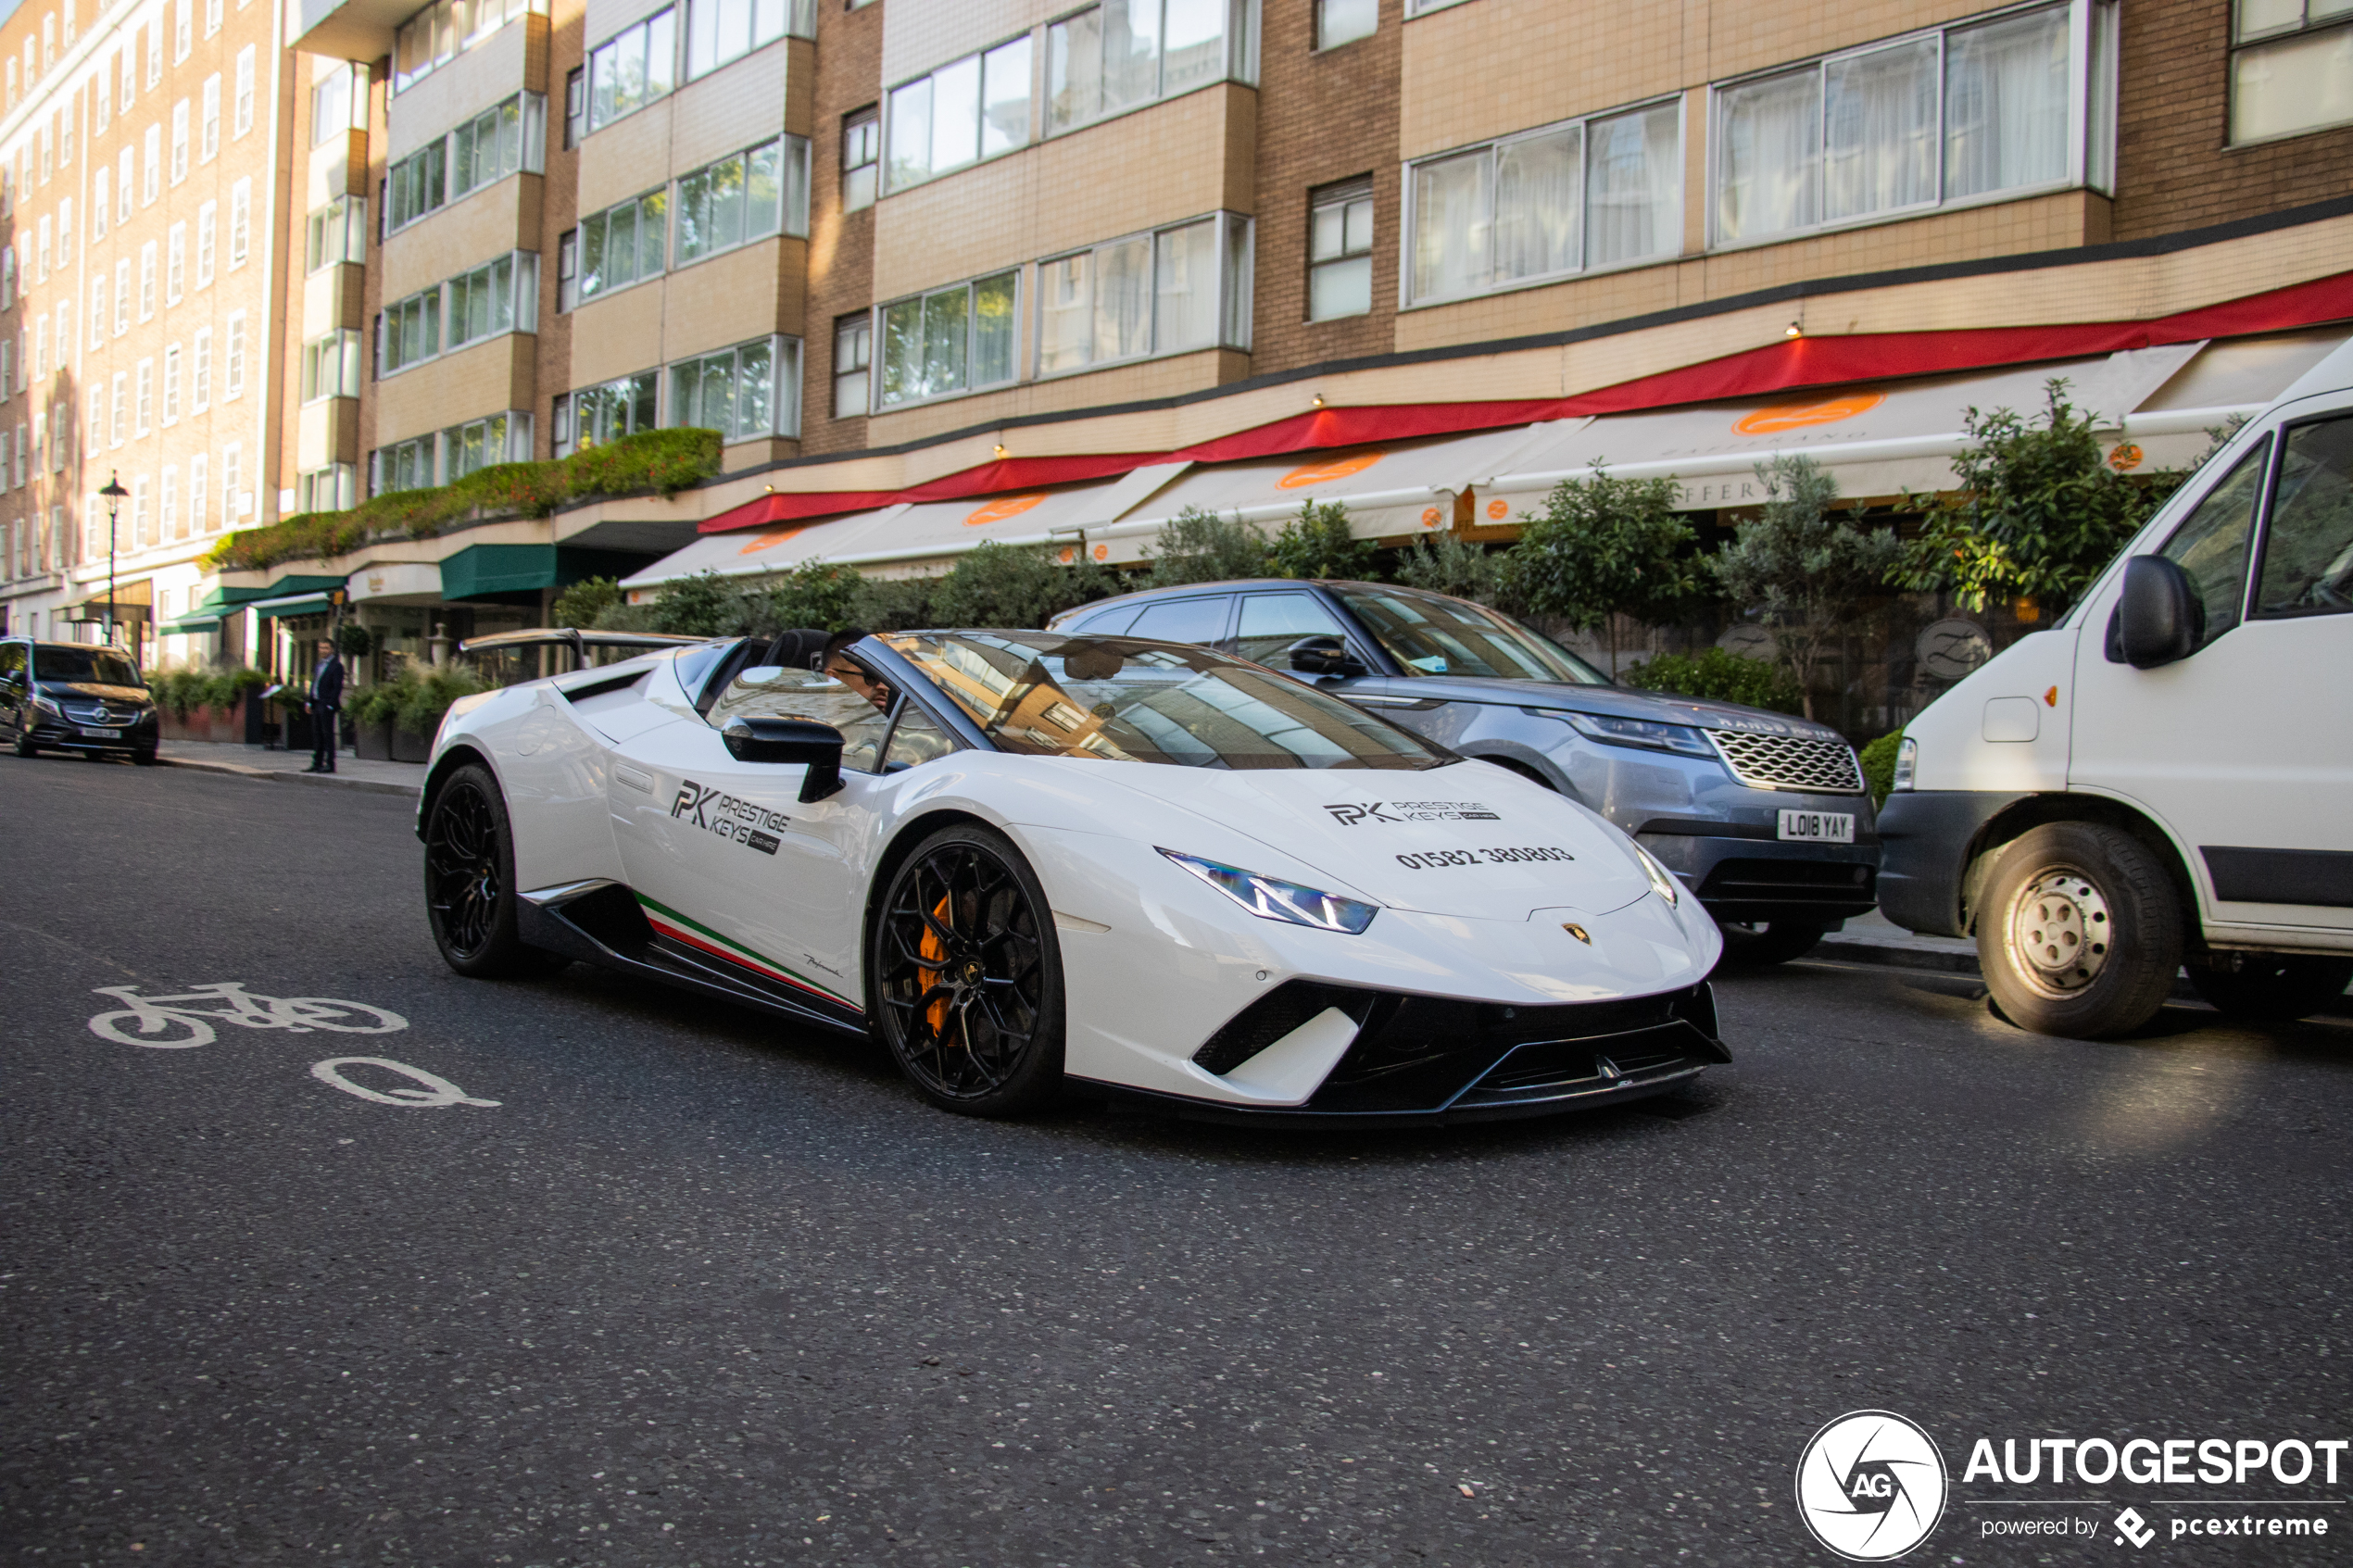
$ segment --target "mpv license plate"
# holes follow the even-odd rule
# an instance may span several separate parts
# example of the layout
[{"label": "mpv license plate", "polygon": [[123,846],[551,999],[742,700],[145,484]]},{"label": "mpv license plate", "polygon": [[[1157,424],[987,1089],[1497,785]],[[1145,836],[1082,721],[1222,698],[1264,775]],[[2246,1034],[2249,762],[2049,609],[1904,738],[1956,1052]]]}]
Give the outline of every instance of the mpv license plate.
[{"label": "mpv license plate", "polygon": [[1855,814],[1782,809],[1779,813],[1778,836],[1780,840],[1846,844],[1855,842]]},{"label": "mpv license plate", "polygon": [[79,732],[84,737],[106,739],[120,739],[120,732],[111,728],[89,726],[78,726]]}]

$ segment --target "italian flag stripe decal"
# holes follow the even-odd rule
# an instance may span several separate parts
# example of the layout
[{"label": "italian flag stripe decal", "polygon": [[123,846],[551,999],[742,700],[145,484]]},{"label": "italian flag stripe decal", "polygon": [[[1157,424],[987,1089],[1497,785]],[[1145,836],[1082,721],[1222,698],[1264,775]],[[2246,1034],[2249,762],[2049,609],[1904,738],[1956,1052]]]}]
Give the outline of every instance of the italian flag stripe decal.
[{"label": "italian flag stripe decal", "polygon": [[658,933],[759,973],[767,978],[816,996],[856,1012],[863,1012],[858,1004],[834,991],[796,973],[762,955],[639,893],[634,895]]}]

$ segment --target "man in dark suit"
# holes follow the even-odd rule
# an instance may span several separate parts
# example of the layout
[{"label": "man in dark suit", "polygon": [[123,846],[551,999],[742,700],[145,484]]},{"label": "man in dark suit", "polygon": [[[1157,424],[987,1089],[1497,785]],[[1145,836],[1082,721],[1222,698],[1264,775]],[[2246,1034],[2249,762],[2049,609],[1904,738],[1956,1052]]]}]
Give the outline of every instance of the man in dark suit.
[{"label": "man in dark suit", "polygon": [[337,746],[340,701],[345,683],[345,669],[331,641],[322,640],[317,645],[320,657],[311,682],[308,706],[314,743],[312,763],[306,771],[316,773],[334,773]]}]

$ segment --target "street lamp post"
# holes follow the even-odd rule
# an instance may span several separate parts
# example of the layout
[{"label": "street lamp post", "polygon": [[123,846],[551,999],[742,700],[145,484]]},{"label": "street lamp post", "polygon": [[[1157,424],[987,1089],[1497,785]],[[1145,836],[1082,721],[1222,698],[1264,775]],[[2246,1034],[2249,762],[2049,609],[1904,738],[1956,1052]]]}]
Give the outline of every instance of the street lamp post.
[{"label": "street lamp post", "polygon": [[115,644],[117,606],[117,521],[120,500],[130,493],[119,483],[119,472],[110,470],[109,483],[97,493],[107,498],[109,528],[108,538],[108,588],[106,635],[107,646],[112,647]]}]

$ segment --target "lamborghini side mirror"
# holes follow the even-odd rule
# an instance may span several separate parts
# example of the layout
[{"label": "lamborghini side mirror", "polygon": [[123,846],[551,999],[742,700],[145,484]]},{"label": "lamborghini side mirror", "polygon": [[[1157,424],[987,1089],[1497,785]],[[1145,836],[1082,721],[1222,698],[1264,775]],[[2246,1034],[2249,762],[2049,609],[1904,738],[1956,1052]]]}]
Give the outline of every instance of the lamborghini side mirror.
[{"label": "lamborghini side mirror", "polygon": [[2127,561],[2112,640],[2123,661],[2142,670],[2158,667],[2184,659],[2196,650],[2203,629],[2204,607],[2185,571],[2176,562],[2161,556],[2140,556]]},{"label": "lamborghini side mirror", "polygon": [[769,717],[739,716],[729,720],[721,733],[730,755],[739,761],[785,765],[805,765],[808,771],[799,799],[805,803],[824,799],[842,788],[839,766],[845,741],[837,728],[812,721]]},{"label": "lamborghini side mirror", "polygon": [[1351,678],[1364,676],[1368,672],[1365,665],[1349,653],[1343,640],[1336,635],[1324,634],[1304,637],[1287,649],[1290,669],[1295,672],[1318,677]]}]

